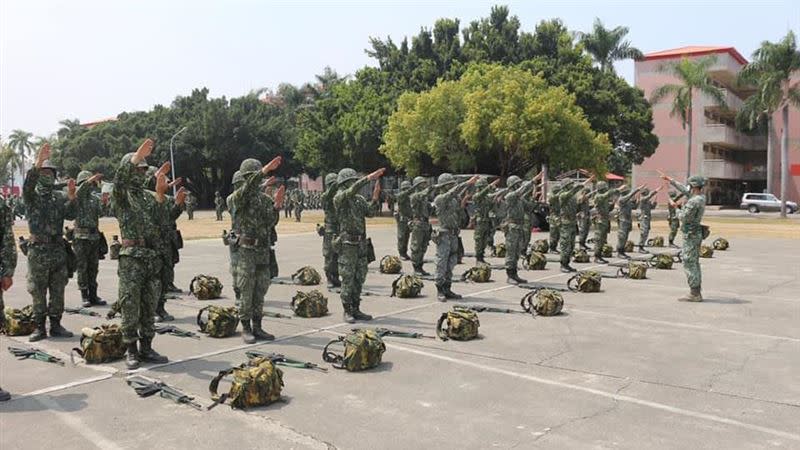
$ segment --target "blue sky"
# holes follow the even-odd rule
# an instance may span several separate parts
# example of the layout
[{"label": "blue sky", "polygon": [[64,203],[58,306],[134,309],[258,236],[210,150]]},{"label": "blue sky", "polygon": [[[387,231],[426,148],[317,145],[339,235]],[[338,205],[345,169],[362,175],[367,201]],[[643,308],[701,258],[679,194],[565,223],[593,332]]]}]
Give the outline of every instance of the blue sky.
[{"label": "blue sky", "polygon": [[[4,137],[16,127],[44,135],[54,132],[64,117],[90,121],[128,111],[148,109],[156,104],[169,104],[176,95],[188,94],[195,87],[207,86],[213,96],[237,96],[259,87],[275,87],[281,82],[304,83],[328,65],[345,75],[373,62],[364,54],[370,36],[400,38],[416,33],[421,26],[431,27],[438,17],[459,18],[463,27],[470,21],[487,15],[494,2],[460,1],[404,2],[272,2],[248,0],[209,1],[125,0],[1,0],[0,5],[0,132]],[[596,16],[608,26],[627,25],[632,44],[647,52],[689,45],[732,45],[748,58],[762,40],[779,40],[790,29],[800,34],[800,1],[683,1],[593,2],[564,0],[536,2],[504,2],[520,19],[524,30],[532,30],[538,21],[559,16],[571,30],[588,30]],[[620,63],[617,71],[632,83],[633,62]]]}]

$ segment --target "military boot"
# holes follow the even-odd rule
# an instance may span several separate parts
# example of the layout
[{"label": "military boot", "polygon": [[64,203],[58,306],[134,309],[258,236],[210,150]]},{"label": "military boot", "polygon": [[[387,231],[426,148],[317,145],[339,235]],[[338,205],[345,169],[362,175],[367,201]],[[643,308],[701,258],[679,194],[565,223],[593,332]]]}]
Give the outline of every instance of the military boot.
[{"label": "military boot", "polygon": [[168,313],[165,309],[165,305],[166,299],[160,299],[155,312],[156,314],[155,319],[154,317],[155,322],[164,322],[173,321],[174,317]]},{"label": "military boot", "polygon": [[60,337],[65,338],[74,337],[73,333],[67,330],[61,326],[60,322],[60,318],[50,317],[50,333],[51,337]]},{"label": "military boot", "polygon": [[140,364],[137,345],[136,341],[127,344],[125,364],[128,369],[135,369],[139,368]]},{"label": "military boot", "polygon": [[560,269],[562,273],[569,273],[576,272],[576,269],[575,269],[568,264],[561,264],[561,265]]},{"label": "military boot", "polygon": [[168,287],[167,286],[166,292],[171,293],[175,293],[182,294],[183,292],[183,290],[177,287],[174,283],[175,282],[171,282]]},{"label": "military boot", "polygon": [[431,274],[424,270],[423,265],[424,264],[413,264],[414,273],[415,275],[424,276],[428,276]]},{"label": "military boot", "polygon": [[630,256],[625,253],[624,249],[617,249],[618,257],[625,259],[630,259]]},{"label": "military boot", "polygon": [[445,296],[448,299],[453,299],[457,300],[462,298],[464,297],[456,293],[451,290],[451,284],[449,283],[444,286]]},{"label": "military boot", "polygon": [[639,248],[638,252],[643,254],[645,253],[649,253],[644,247],[643,245],[639,245],[638,248]]},{"label": "military boot", "polygon": [[1,388],[0,389],[0,402],[6,401],[10,400],[11,396],[10,393],[9,393]]},{"label": "military boot", "polygon": [[93,305],[101,306],[108,305],[106,304],[108,303],[98,296],[97,291],[98,287],[97,284],[91,284],[89,289],[90,299]]},{"label": "military boot", "polygon": [[256,342],[256,338],[253,334],[250,321],[248,320],[242,320],[242,333],[241,333],[244,343],[248,344],[252,344]]},{"label": "military boot", "polygon": [[439,285],[436,286],[437,292],[437,300],[441,302],[446,302],[447,300],[447,296],[443,286],[437,286]]},{"label": "military boot", "polygon": [[265,332],[262,328],[261,321],[262,323],[262,317],[254,317],[252,321],[252,331],[253,335],[256,340],[271,341],[275,339],[275,336],[269,333]]},{"label": "military boot", "polygon": [[695,288],[691,288],[689,295],[679,298],[678,301],[687,302],[702,302],[703,300],[700,287]]},{"label": "military boot", "polygon": [[152,338],[140,338],[140,344],[139,359],[144,362],[147,362],[159,364],[167,363],[169,361],[167,357],[160,354],[152,349]]},{"label": "military boot", "polygon": [[29,336],[29,342],[35,342],[47,338],[47,332],[44,318],[37,324],[35,331]]},{"label": "military boot", "polygon": [[483,255],[477,255],[476,258],[476,262],[479,263],[485,263],[485,259]]},{"label": "military boot", "polygon": [[673,241],[669,241],[669,247],[672,248],[679,248]]},{"label": "military boot", "polygon": [[594,262],[597,263],[604,264],[608,264],[608,261],[606,260],[601,256],[595,256],[594,258]]},{"label": "military boot", "polygon": [[371,315],[364,313],[360,310],[359,306],[357,306],[353,308],[352,312],[352,316],[355,320],[362,321],[370,321],[374,318]]},{"label": "military boot", "polygon": [[80,289],[82,304],[83,307],[91,307],[93,304],[91,297],[90,289],[86,288],[84,289]]},{"label": "military boot", "polygon": [[407,252],[400,252],[400,258],[407,261],[411,259]]},{"label": "military boot", "polygon": [[356,322],[356,318],[354,316],[352,310],[354,309],[349,305],[344,305],[343,320],[347,323],[348,323],[352,324]]},{"label": "military boot", "polygon": [[517,269],[508,269],[506,270],[507,276],[507,283],[515,285],[527,283],[527,280],[523,279],[518,276],[518,272]]}]

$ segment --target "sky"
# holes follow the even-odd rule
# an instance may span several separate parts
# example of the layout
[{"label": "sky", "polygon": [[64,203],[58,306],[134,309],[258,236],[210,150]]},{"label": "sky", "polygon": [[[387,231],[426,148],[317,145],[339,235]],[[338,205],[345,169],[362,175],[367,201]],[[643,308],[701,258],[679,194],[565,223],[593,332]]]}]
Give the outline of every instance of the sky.
[{"label": "sky", "polygon": [[[370,37],[391,37],[397,42],[444,17],[459,19],[463,29],[470,21],[488,16],[492,4],[505,4],[519,17],[523,29],[531,32],[540,20],[560,17],[570,30],[588,31],[597,16],[609,27],[621,25],[630,27],[629,41],[645,53],[689,45],[722,45],[735,47],[748,58],[763,40],[779,41],[790,29],[800,36],[800,4],[797,0],[709,1],[538,1],[516,2],[451,1],[328,1],[273,2],[249,0],[50,0],[0,0],[0,135],[6,138],[12,129],[24,129],[42,137],[57,131],[60,119],[76,119],[86,122],[112,117],[123,111],[146,110],[157,104],[168,105],[177,95],[187,95],[193,88],[208,87],[212,96],[238,96],[261,87],[275,88],[281,81],[302,85],[328,66],[345,75],[374,63],[364,52]],[[618,63],[618,73],[633,84],[633,61]]]}]

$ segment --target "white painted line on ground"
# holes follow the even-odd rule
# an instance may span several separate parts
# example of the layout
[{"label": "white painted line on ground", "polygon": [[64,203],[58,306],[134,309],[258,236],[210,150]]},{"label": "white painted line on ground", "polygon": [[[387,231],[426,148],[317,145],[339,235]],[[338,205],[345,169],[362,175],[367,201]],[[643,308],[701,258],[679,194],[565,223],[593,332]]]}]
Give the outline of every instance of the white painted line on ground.
[{"label": "white painted line on ground", "polygon": [[14,401],[29,397],[50,393],[61,390],[83,385],[105,380],[113,377],[111,374],[106,374],[98,376],[74,381],[58,385],[51,386],[33,391],[17,396],[12,397],[11,401]]},{"label": "white painted line on ground", "polygon": [[43,396],[35,399],[39,403],[48,409],[48,411],[54,415],[66,425],[74,431],[85,438],[88,442],[103,450],[121,450],[122,448],[90,427],[75,414],[64,411],[58,403],[48,396]]}]

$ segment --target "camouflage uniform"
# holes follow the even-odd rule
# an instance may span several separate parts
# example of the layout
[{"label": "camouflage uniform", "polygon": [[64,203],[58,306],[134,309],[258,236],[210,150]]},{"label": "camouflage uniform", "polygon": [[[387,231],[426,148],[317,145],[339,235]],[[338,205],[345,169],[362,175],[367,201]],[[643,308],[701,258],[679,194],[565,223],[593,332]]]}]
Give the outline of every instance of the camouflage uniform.
[{"label": "camouflage uniform", "polygon": [[76,258],[77,280],[84,307],[95,305],[105,305],[106,302],[97,297],[97,278],[100,255],[100,247],[101,237],[98,229],[99,219],[103,209],[100,202],[95,184],[86,182],[93,174],[88,171],[82,171],[78,174],[77,181],[79,186],[77,190],[76,215],[74,226],[73,248]]},{"label": "camouflage uniform", "polygon": [[652,209],[656,207],[657,203],[650,200],[657,194],[657,190],[651,192],[646,188],[641,191],[639,202],[639,209],[640,213],[639,218],[640,238],[639,243],[639,251],[643,253],[645,252],[644,247],[648,238],[651,226],[652,213]]},{"label": "camouflage uniform", "polygon": [[324,268],[329,288],[342,286],[339,278],[338,261],[338,257],[333,243],[337,236],[339,231],[338,220],[334,203],[334,198],[338,189],[336,173],[331,173],[325,176],[325,183],[326,189],[323,194],[324,227],[323,244]]},{"label": "camouflage uniform", "polygon": [[[680,227],[680,220],[677,213],[677,208],[672,206],[671,204],[668,204],[668,214],[667,218],[670,230],[668,242],[671,247],[677,247],[674,243],[675,237],[676,237]],[[674,202],[677,202],[683,195],[682,193],[678,193],[672,190],[669,194],[670,199]]]},{"label": "camouflage uniform", "polygon": [[[240,306],[240,293],[237,281],[237,272],[235,268],[237,264],[238,248],[233,238],[228,242],[230,261],[230,272],[232,276],[233,288],[235,296],[235,304],[238,309]],[[227,197],[226,202],[231,218],[231,231],[239,228],[238,224],[235,219],[237,217],[234,211],[233,205],[231,202],[232,194]],[[237,170],[233,175],[232,180],[232,185],[234,192],[241,187],[244,180],[240,171]],[[234,232],[232,236],[236,236]]]},{"label": "camouflage uniform", "polygon": [[576,197],[578,193],[584,187],[580,184],[568,182],[561,189],[558,195],[558,200],[560,212],[559,250],[561,270],[565,272],[570,272],[575,270],[569,265],[574,251],[577,224],[578,202]]},{"label": "camouflage uniform", "polygon": [[408,248],[410,233],[410,221],[413,214],[410,201],[410,197],[414,191],[409,181],[402,181],[400,190],[396,196],[397,209],[395,213],[395,217],[397,225],[397,249],[401,258],[410,259],[408,255]]},{"label": "camouflage uniform", "polygon": [[485,250],[490,240],[490,235],[494,235],[494,224],[492,220],[491,213],[494,208],[494,202],[490,195],[493,189],[483,177],[476,184],[477,191],[472,199],[474,206],[475,223],[474,232],[474,243],[476,258],[477,262],[484,262]]},{"label": "camouflage uniform", "polygon": [[223,213],[225,209],[225,202],[218,190],[215,194],[215,205],[216,221],[223,221]]},{"label": "camouflage uniform", "polygon": [[586,244],[591,226],[591,198],[592,196],[588,188],[584,188],[577,198],[578,203],[577,208],[578,241],[581,248],[588,249]]},{"label": "camouflage uniform", "polygon": [[461,299],[460,295],[456,294],[451,290],[453,270],[458,261],[459,237],[462,218],[461,198],[470,185],[466,182],[456,184],[455,178],[449,172],[439,175],[437,189],[449,189],[435,197],[434,204],[439,224],[435,234],[436,252],[436,271],[435,282],[438,294],[438,298],[441,302],[446,299]]},{"label": "camouflage uniform", "polygon": [[505,197],[506,214],[504,224],[505,230],[505,243],[506,247],[505,266],[509,283],[515,284],[527,282],[518,276],[518,261],[523,252],[522,244],[524,240],[524,216],[526,210],[531,210],[536,206],[529,198],[529,194],[534,186],[532,182],[522,182],[518,176],[511,176],[507,181],[507,187],[508,191]]},{"label": "camouflage uniform", "polygon": [[639,190],[638,188],[628,193],[622,193],[622,196],[618,200],[618,217],[617,252],[620,257],[627,257],[625,250],[625,245],[632,227],[632,210],[636,208],[637,204],[635,197]]},{"label": "camouflage uniform", "polygon": [[[33,167],[28,171],[23,187],[23,195],[27,208],[28,227],[31,235],[28,255],[27,289],[33,300],[33,318],[38,328],[30,338],[31,342],[46,338],[45,317],[49,315],[52,335],[68,337],[72,335],[61,327],[60,322],[64,309],[64,292],[69,276],[66,264],[67,253],[62,235],[64,220],[74,219],[76,202],[68,199],[65,193],[54,189],[55,178],[42,175],[40,169]],[[55,168],[46,160],[41,169],[49,168],[55,172]],[[49,291],[49,305],[47,297]]]},{"label": "camouflage uniform", "polygon": [[594,261],[603,263],[607,262],[602,255],[602,248],[606,245],[609,232],[610,232],[610,215],[615,197],[619,194],[619,190],[615,188],[610,190],[606,182],[599,182],[597,186],[597,190],[593,198],[595,208],[597,215],[595,222]]},{"label": "camouflage uniform", "polygon": [[299,189],[293,190],[292,201],[294,208],[294,213],[296,222],[300,222],[301,220],[302,211],[304,210],[305,195],[303,191]]},{"label": "camouflage uniform", "polygon": [[424,257],[427,251],[432,231],[429,221],[431,207],[429,199],[430,192],[430,188],[421,188],[427,181],[421,177],[416,177],[413,182],[413,186],[417,191],[410,196],[410,201],[412,212],[411,233],[410,242],[412,263],[415,273],[422,275],[430,275],[423,269]]},{"label": "camouflage uniform", "polygon": [[549,224],[549,237],[550,251],[555,253],[558,249],[560,228],[560,224],[559,220],[560,216],[559,193],[560,187],[555,185],[548,196],[549,210],[549,214],[547,219]]},{"label": "camouflage uniform", "polygon": [[703,237],[701,223],[704,213],[706,200],[703,193],[693,194],[690,188],[697,187],[702,188],[706,180],[700,176],[693,176],[688,179],[689,188],[679,184],[673,180],[670,183],[689,200],[679,209],[678,214],[680,220],[683,240],[683,247],[681,253],[684,269],[690,289],[690,295],[678,299],[684,301],[692,301],[697,302],[702,301],[701,287],[702,283],[702,276],[699,258],[699,252]]},{"label": "camouflage uniform", "polygon": [[176,220],[182,213],[183,209],[183,205],[177,205],[173,197],[166,195],[164,202],[156,205],[156,214],[155,219],[160,231],[159,236],[158,250],[161,261],[160,280],[160,292],[155,311],[157,317],[156,321],[170,321],[175,319],[165,311],[165,306],[167,294],[173,286],[175,273],[174,272],[174,267],[177,261],[178,254],[175,237],[176,231]]},{"label": "camouflage uniform", "polygon": [[[14,208],[9,204],[3,202],[0,206],[0,278],[12,278],[16,267],[17,260],[16,245],[12,227],[14,220]],[[0,329],[4,327],[5,323],[3,291],[0,287]],[[0,401],[6,401],[10,399],[10,395],[0,387]]]},{"label": "camouflage uniform", "polygon": [[197,200],[195,196],[191,193],[187,193],[185,200],[185,206],[188,217],[188,220],[193,220],[194,212],[197,205]]}]

